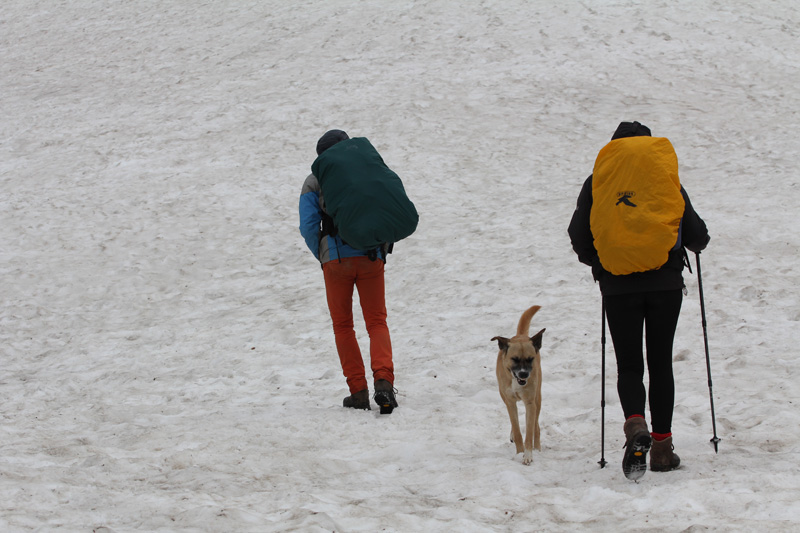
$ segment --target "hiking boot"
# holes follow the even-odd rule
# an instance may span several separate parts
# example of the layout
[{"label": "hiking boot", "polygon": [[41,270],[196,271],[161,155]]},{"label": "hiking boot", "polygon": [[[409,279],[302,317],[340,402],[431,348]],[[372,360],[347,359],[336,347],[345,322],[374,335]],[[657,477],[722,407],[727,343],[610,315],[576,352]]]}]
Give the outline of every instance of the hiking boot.
[{"label": "hiking boot", "polygon": [[678,455],[674,453],[674,449],[672,436],[660,441],[653,441],[651,450],[650,465],[650,469],[655,472],[665,472],[677,469],[680,464],[680,459]]},{"label": "hiking boot", "polygon": [[375,402],[379,405],[381,414],[388,414],[392,413],[393,409],[398,406],[395,396],[395,392],[396,392],[391,383],[386,380],[377,380],[374,385],[375,389],[374,398]]},{"label": "hiking boot", "polygon": [[626,478],[637,482],[646,472],[647,468],[647,454],[651,447],[652,439],[645,420],[640,417],[633,417],[625,421],[624,430],[626,438],[625,449],[622,464],[623,472]]},{"label": "hiking boot", "polygon": [[343,399],[343,407],[366,410],[371,410],[368,389],[364,389],[364,390],[354,393]]}]

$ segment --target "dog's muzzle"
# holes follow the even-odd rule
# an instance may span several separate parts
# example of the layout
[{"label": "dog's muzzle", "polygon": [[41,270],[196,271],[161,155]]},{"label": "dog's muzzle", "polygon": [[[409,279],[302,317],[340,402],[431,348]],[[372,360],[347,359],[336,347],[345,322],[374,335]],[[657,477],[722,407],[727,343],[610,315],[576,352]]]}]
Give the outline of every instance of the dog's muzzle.
[{"label": "dog's muzzle", "polygon": [[529,373],[525,372],[520,372],[518,373],[513,373],[514,377],[519,385],[521,386],[525,386],[529,377]]}]

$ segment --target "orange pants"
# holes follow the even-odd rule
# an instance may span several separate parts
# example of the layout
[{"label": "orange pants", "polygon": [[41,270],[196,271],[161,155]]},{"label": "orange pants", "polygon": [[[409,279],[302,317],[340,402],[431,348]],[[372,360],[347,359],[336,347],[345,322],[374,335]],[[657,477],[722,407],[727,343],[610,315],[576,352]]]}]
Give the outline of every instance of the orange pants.
[{"label": "orange pants", "polygon": [[370,341],[370,351],[371,367],[374,380],[384,379],[394,384],[394,373],[390,335],[386,321],[387,315],[385,303],[384,264],[381,260],[371,261],[366,257],[361,256],[329,261],[323,265],[323,269],[328,306],[332,320],[336,346],[343,372],[352,394],[368,388],[364,363],[354,330],[353,313],[353,295],[354,287],[358,289],[359,300]]}]

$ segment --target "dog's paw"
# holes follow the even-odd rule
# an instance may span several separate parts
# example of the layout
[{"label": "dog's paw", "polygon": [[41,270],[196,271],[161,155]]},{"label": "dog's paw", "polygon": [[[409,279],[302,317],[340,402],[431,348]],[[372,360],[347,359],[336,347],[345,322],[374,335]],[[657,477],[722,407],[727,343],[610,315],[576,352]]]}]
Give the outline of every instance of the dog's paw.
[{"label": "dog's paw", "polygon": [[532,451],[529,450],[524,452],[522,462],[525,465],[529,465],[531,464],[533,460],[533,456]]}]

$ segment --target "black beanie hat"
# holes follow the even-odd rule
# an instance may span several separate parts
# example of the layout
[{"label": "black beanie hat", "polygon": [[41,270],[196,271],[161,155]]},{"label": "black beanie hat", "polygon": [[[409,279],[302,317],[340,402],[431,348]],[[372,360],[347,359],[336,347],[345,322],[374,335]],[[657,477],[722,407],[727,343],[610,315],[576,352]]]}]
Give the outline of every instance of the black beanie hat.
[{"label": "black beanie hat", "polygon": [[321,155],[327,149],[341,141],[349,139],[347,133],[341,130],[335,129],[326,132],[318,141],[316,148],[317,155]]},{"label": "black beanie hat", "polygon": [[620,138],[642,136],[651,136],[651,132],[649,128],[636,121],[632,122],[621,122],[612,137],[612,141]]}]

